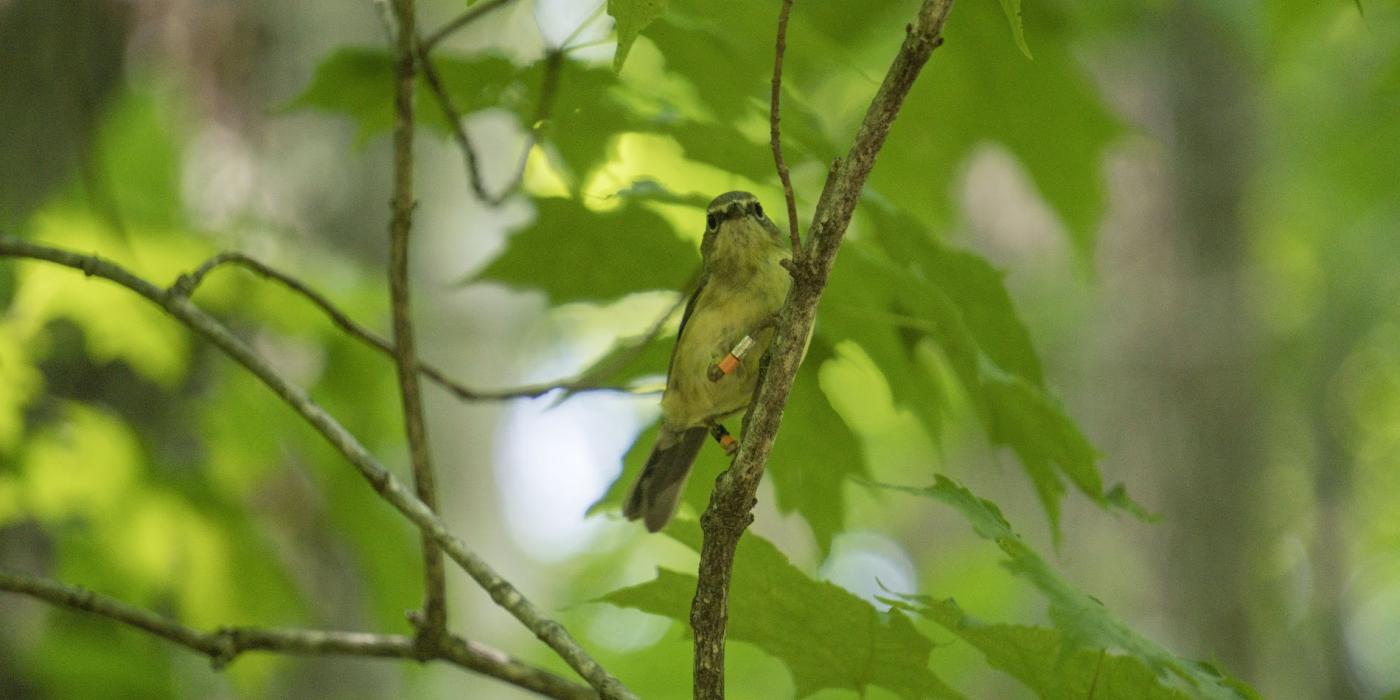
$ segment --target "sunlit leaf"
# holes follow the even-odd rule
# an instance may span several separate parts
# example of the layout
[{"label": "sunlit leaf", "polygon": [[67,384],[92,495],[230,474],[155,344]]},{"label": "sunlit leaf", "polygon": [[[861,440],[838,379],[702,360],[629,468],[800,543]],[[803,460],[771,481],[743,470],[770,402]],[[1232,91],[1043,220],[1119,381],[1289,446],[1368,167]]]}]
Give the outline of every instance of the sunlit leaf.
[{"label": "sunlit leaf", "polygon": [[821,366],[832,354],[823,341],[817,340],[812,345],[795,381],[784,415],[780,436],[773,445],[766,471],[773,483],[778,509],[784,513],[798,512],[809,524],[823,557],[829,553],[833,538],[845,528],[846,508],[845,486],[851,476],[869,476],[857,436],[834,410],[821,388],[818,376]]},{"label": "sunlit leaf", "polygon": [[614,61],[614,69],[620,71],[633,44],[644,29],[667,11],[668,0],[608,0],[607,8],[608,14],[616,20],[616,29],[618,37],[618,43]]},{"label": "sunlit leaf", "polygon": [[845,341],[857,343],[871,358],[886,377],[896,406],[910,410],[936,440],[942,434],[945,406],[943,401],[946,391],[917,363],[910,337],[920,337],[933,329],[925,319],[899,313],[895,303],[901,292],[898,287],[898,277],[886,274],[881,256],[868,245],[852,242],[832,271],[815,332],[832,345]]},{"label": "sunlit leaf", "polygon": [[0,321],[0,387],[5,387],[0,392],[0,458],[7,456],[20,440],[24,431],[24,409],[42,388],[43,378],[31,356],[32,333],[24,333],[17,323]]},{"label": "sunlit leaf", "polygon": [[[606,68],[565,60],[561,65],[552,107],[545,122],[538,125],[543,140],[556,149],[570,175],[579,182],[607,158],[609,147],[620,132],[640,129],[645,120],[621,104],[615,93],[618,83],[617,76]],[[545,63],[537,63],[523,74],[523,94],[528,95],[517,109],[517,114],[527,127],[534,118],[544,79]]]},{"label": "sunlit leaf", "polygon": [[[799,570],[771,543],[749,532],[740,542],[735,559],[729,597],[728,638],[753,644],[783,662],[792,674],[799,699],[826,688],[842,688],[864,693],[869,686],[881,686],[905,698],[960,697],[926,668],[933,645],[899,612],[882,612],[866,601],[831,583],[814,580]],[[687,622],[696,586],[696,577],[659,568],[657,579],[607,594],[598,600]],[[699,527],[693,522],[677,521],[665,532],[698,552],[702,541]]]},{"label": "sunlit leaf", "polygon": [[[163,386],[171,387],[183,376],[188,358],[189,334],[155,306],[104,281],[86,278],[79,272],[54,265],[27,263],[18,272],[20,286],[12,305],[22,323],[18,331],[28,337],[36,337],[45,323],[61,318],[72,322],[82,330],[85,353],[96,363],[124,362],[138,373]],[[119,262],[137,261],[131,246],[120,246],[121,238],[96,219],[65,211],[36,215],[31,226],[32,236],[49,243],[81,249],[112,251]],[[197,239],[141,229],[137,242],[141,264],[136,270],[152,279],[174,279],[168,271],[198,260],[205,246]]]},{"label": "sunlit leaf", "polygon": [[33,517],[43,522],[60,522],[69,518],[87,518],[104,516],[119,508],[141,477],[143,465],[136,438],[129,427],[117,417],[78,403],[66,403],[58,421],[32,437],[20,461],[21,467],[22,502]]}]

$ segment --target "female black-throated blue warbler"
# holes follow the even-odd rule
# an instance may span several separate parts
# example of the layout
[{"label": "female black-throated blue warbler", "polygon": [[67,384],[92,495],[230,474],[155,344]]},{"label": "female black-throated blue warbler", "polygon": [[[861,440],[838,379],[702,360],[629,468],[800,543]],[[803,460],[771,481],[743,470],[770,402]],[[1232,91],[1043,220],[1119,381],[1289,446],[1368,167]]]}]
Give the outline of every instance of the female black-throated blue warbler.
[{"label": "female black-throated blue warbler", "polygon": [[[758,376],[758,361],[773,340],[773,319],[786,299],[791,282],[790,273],[779,263],[791,255],[778,228],[767,216],[754,194],[736,191],[717,196],[707,207],[706,230],[701,245],[704,272],[685,309],[671,359],[663,398],[660,435],[623,508],[628,519],[642,519],[651,532],[659,531],[674,515],[688,475],[708,432],[721,420],[748,407]],[[747,337],[753,340],[746,359],[735,364],[731,352]]]}]

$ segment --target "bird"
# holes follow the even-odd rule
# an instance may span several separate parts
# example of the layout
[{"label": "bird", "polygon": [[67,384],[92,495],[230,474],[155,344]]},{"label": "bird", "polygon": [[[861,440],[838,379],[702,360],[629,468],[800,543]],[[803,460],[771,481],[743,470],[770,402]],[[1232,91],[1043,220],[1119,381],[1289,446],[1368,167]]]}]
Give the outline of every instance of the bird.
[{"label": "bird", "polygon": [[766,214],[757,197],[748,192],[734,191],[717,196],[706,208],[705,231],[701,242],[702,272],[684,311],[670,359],[661,406],[660,433],[642,470],[624,502],[624,515],[630,520],[641,519],[650,532],[660,531],[674,516],[688,476],[707,434],[712,432],[730,454],[738,446],[719,421],[748,407],[758,379],[759,361],[773,340],[775,319],[790,290],[792,278],[784,264],[791,256],[778,227]]}]

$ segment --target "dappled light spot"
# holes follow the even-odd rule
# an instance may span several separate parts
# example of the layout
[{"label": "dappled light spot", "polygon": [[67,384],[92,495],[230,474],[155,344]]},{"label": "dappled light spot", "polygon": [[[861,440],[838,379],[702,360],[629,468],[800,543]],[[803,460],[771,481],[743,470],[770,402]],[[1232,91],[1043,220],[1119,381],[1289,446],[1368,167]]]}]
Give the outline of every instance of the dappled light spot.
[{"label": "dappled light spot", "polygon": [[609,524],[597,519],[585,520],[585,513],[613,476],[616,465],[636,434],[639,421],[634,398],[599,394],[580,395],[554,406],[557,396],[550,394],[537,399],[521,402],[507,412],[500,429],[495,470],[506,522],[515,541],[534,559],[551,562],[562,560],[586,550]]},{"label": "dappled light spot", "polygon": [[830,581],[883,609],[887,609],[889,605],[878,600],[880,596],[888,596],[890,591],[912,591],[918,589],[918,578],[914,564],[908,553],[896,542],[890,538],[870,531],[856,531],[839,534],[833,541],[831,555],[820,568],[820,578]]},{"label": "dappled light spot", "polygon": [[649,647],[660,641],[673,624],[664,618],[632,609],[603,606],[590,606],[590,616],[586,624],[589,637],[603,647],[617,653],[635,652]]},{"label": "dappled light spot", "polygon": [[25,505],[28,511],[40,520],[53,522],[75,517],[103,519],[124,505],[143,468],[135,436],[121,420],[109,414],[82,404],[65,404],[62,418],[34,436],[20,461]]}]

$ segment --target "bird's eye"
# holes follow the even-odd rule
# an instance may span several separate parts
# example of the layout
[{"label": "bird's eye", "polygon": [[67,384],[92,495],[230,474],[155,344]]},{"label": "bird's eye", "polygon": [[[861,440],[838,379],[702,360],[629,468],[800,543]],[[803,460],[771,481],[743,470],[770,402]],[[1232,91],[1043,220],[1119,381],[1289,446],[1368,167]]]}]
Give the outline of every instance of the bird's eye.
[{"label": "bird's eye", "polygon": [[712,231],[716,230],[718,225],[718,221],[717,217],[713,214],[708,214],[706,218],[706,222],[708,230]]},{"label": "bird's eye", "polygon": [[756,217],[760,219],[764,218],[764,211],[761,204],[755,203],[753,206],[753,212]]}]

